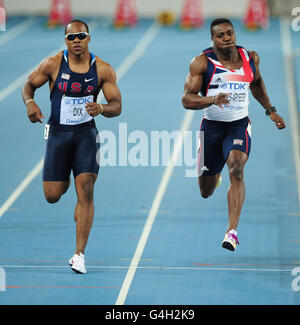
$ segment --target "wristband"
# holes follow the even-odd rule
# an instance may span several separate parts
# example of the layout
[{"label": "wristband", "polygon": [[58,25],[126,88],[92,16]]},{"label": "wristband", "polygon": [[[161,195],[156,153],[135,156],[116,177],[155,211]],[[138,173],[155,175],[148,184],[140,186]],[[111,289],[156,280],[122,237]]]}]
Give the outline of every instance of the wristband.
[{"label": "wristband", "polygon": [[34,101],[34,99],[29,99],[25,102],[25,106],[26,105],[30,102]]},{"label": "wristband", "polygon": [[268,108],[267,108],[265,112],[266,115],[269,116],[271,112],[276,112],[277,111],[275,107],[273,106]]}]

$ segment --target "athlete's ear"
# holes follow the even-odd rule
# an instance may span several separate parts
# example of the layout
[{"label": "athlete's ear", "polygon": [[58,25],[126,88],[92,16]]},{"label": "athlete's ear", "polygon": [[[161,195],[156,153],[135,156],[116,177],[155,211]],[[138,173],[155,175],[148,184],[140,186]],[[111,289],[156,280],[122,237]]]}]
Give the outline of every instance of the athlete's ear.
[{"label": "athlete's ear", "polygon": [[214,33],[213,29],[209,32],[211,32],[211,39],[213,42],[214,37]]}]

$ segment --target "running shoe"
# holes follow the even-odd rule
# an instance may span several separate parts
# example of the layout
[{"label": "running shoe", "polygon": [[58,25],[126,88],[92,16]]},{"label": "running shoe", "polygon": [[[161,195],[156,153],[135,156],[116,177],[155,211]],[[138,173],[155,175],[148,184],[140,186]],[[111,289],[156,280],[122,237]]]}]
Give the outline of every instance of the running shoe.
[{"label": "running shoe", "polygon": [[71,266],[74,264],[75,253],[69,260],[68,264]]},{"label": "running shoe", "polygon": [[72,258],[69,260],[69,264],[71,265],[72,270],[76,273],[84,274],[87,273],[85,266],[84,254],[80,253],[78,254],[74,254]]},{"label": "running shoe", "polygon": [[234,251],[236,247],[239,242],[237,237],[237,233],[235,231],[235,235],[231,230],[230,232],[226,233],[224,239],[222,243],[222,247],[229,250]]}]

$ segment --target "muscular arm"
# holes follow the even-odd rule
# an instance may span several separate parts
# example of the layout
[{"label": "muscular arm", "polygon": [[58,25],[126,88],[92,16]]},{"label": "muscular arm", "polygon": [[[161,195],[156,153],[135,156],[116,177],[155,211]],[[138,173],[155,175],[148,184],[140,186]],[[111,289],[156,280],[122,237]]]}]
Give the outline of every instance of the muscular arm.
[{"label": "muscular arm", "polygon": [[[38,122],[42,123],[42,118],[45,117],[36,103],[31,99],[34,99],[35,90],[43,86],[46,82],[50,82],[52,79],[52,75],[55,70],[57,63],[57,57],[51,57],[44,60],[28,77],[22,89],[22,97],[25,104],[27,108],[27,114],[30,121],[34,123]],[[27,100],[29,102],[26,104]]]},{"label": "muscular arm", "polygon": [[222,105],[228,103],[227,96],[228,94],[220,93],[216,96],[207,96],[209,97],[200,96],[199,93],[202,87],[203,83],[203,78],[207,68],[207,59],[203,53],[193,59],[190,65],[190,70],[185,82],[184,88],[184,92],[182,98],[182,104],[186,109],[199,110],[203,109],[214,104],[219,105],[222,109]]},{"label": "muscular arm", "polygon": [[[266,109],[272,107],[269,97],[267,93],[265,84],[261,75],[259,68],[259,57],[257,53],[253,51],[252,50],[251,54],[253,58],[256,68],[254,79],[251,84],[250,87],[253,97]],[[271,112],[269,116],[270,116],[271,119],[275,124],[278,129],[281,129],[285,128],[285,123],[281,116],[280,116],[275,112]]]},{"label": "muscular arm", "polygon": [[252,94],[257,101],[266,109],[272,106],[268,95],[266,89],[265,84],[261,75],[259,68],[259,57],[257,53],[253,51],[251,53],[255,64],[256,70],[253,82],[251,83],[250,87]]},{"label": "muscular arm", "polygon": [[[121,94],[118,87],[116,83],[116,73],[110,65],[103,61],[97,58],[97,67],[98,75],[101,76],[100,84],[105,98],[108,104],[91,103],[86,105],[87,112],[92,116],[96,116],[100,114],[108,118],[117,116],[121,114],[122,104],[121,98]],[[104,111],[101,113],[101,107]]]},{"label": "muscular arm", "polygon": [[116,82],[116,74],[112,67],[110,65],[106,64],[102,72],[103,77],[102,90],[107,103],[103,105],[104,109],[104,113],[102,114],[106,117],[114,117],[120,115],[122,107],[121,94]]}]

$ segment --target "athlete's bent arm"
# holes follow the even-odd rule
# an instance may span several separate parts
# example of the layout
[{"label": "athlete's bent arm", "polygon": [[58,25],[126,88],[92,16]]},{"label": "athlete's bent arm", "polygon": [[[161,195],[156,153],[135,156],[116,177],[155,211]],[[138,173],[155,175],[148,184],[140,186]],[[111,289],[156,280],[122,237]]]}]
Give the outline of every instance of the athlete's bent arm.
[{"label": "athlete's bent arm", "polygon": [[[253,51],[252,50],[251,54],[255,63],[256,69],[254,79],[250,86],[251,91],[254,98],[266,109],[270,108],[272,106],[269,97],[267,93],[265,84],[261,75],[259,68],[259,57],[257,53]],[[269,116],[270,116],[271,120],[275,123],[278,129],[282,129],[285,128],[285,123],[283,119],[275,112],[271,112]]]},{"label": "athlete's bent arm", "polygon": [[39,107],[34,100],[34,96],[36,89],[41,87],[47,82],[51,80],[51,72],[56,59],[52,58],[48,58],[43,61],[36,70],[35,70],[28,76],[27,80],[24,85],[22,91],[22,97],[25,104],[27,108],[27,113],[29,120],[33,123],[39,122],[42,123],[42,118],[45,118],[41,111]]},{"label": "athlete's bent arm", "polygon": [[182,98],[182,104],[186,109],[199,110],[203,109],[214,104],[219,106],[223,109],[222,105],[229,103],[227,99],[228,94],[220,93],[216,96],[200,96],[199,93],[202,87],[203,82],[203,78],[207,68],[207,59],[203,53],[193,59],[190,65],[190,70],[185,82],[184,88],[184,92]]},{"label": "athlete's bent arm", "polygon": [[101,87],[105,98],[108,104],[91,103],[86,105],[87,112],[92,116],[97,116],[95,115],[101,114],[108,118],[117,116],[121,114],[122,104],[121,98],[121,94],[117,85],[116,80],[116,74],[112,67],[108,64],[102,61],[99,65],[98,73],[101,77]]}]

